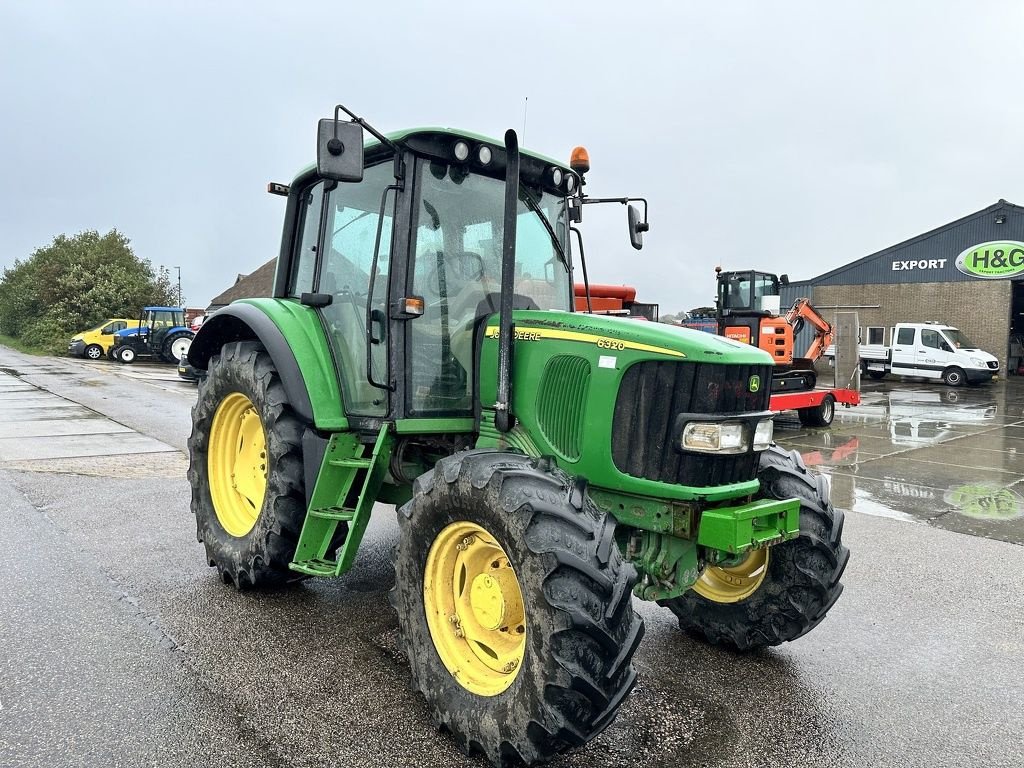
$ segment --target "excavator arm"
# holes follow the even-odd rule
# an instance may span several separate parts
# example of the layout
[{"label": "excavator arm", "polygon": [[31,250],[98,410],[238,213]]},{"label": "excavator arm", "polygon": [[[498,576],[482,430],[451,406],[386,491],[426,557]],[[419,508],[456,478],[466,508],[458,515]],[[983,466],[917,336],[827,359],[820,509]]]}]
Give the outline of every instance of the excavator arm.
[{"label": "excavator arm", "polygon": [[822,356],[826,348],[834,342],[834,331],[832,326],[813,306],[807,298],[798,298],[787,312],[785,316],[786,322],[794,327],[794,331],[798,332],[804,321],[814,327],[815,337],[805,355],[812,363]]}]

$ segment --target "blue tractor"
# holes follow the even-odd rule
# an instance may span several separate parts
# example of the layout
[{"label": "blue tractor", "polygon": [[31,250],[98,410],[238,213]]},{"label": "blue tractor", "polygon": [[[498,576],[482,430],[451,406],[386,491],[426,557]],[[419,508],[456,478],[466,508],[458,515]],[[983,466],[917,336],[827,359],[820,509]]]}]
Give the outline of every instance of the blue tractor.
[{"label": "blue tractor", "polygon": [[109,356],[122,363],[131,363],[140,357],[152,358],[176,364],[187,353],[195,334],[185,323],[183,308],[176,307],[148,306],[143,308],[137,325],[129,327],[117,332]]}]

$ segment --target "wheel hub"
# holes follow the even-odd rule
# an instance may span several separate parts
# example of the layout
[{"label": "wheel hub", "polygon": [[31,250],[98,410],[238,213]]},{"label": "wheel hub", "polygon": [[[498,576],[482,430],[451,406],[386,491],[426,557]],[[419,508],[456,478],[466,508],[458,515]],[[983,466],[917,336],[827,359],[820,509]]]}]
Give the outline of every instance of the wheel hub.
[{"label": "wheel hub", "polygon": [[255,525],[262,507],[266,491],[268,462],[266,439],[261,420],[252,401],[242,393],[234,392],[223,399],[215,413],[211,427],[208,463],[210,492],[217,518],[227,533],[237,538],[249,533]]},{"label": "wheel hub", "polygon": [[494,696],[506,690],[513,682],[522,664],[526,645],[526,626],[522,592],[516,575],[505,552],[492,535],[475,523],[460,521],[449,525],[438,534],[429,551],[424,573],[424,604],[432,640],[442,662],[456,680],[470,692],[485,696]]},{"label": "wheel hub", "polygon": [[769,549],[751,550],[738,564],[727,566],[707,566],[693,587],[694,591],[706,599],[720,603],[734,603],[745,599],[754,594],[764,581],[768,571]]}]

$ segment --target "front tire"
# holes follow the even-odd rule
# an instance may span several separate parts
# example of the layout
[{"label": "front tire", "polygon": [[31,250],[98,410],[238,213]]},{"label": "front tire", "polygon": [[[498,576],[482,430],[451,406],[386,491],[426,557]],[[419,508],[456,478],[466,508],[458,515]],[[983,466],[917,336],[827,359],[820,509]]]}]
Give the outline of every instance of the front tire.
[{"label": "front tire", "polygon": [[942,372],[942,380],[947,386],[956,387],[963,386],[966,381],[966,374],[960,367],[951,367]]},{"label": "front tire", "polygon": [[134,362],[136,358],[136,353],[133,347],[126,346],[119,349],[115,359],[124,364],[130,364]]},{"label": "front tire", "polygon": [[85,357],[90,360],[98,360],[102,358],[104,354],[103,349],[100,345],[92,344],[87,346],[84,352]]},{"label": "front tire", "polygon": [[632,607],[631,594],[637,572],[621,555],[614,538],[615,519],[597,510],[582,488],[542,460],[488,451],[471,451],[444,459],[415,482],[413,499],[399,510],[400,543],[396,559],[396,583],[390,598],[398,614],[400,638],[408,656],[414,685],[423,694],[437,724],[450,732],[464,752],[480,751],[496,766],[519,760],[530,765],[588,742],[610,724],[637,677],[630,660],[643,634],[643,623]]},{"label": "front tire", "polygon": [[241,589],[282,584],[289,576],[288,565],[293,558],[306,511],[301,439],[306,426],[290,406],[280,378],[269,355],[257,341],[230,342],[209,360],[209,375],[200,383],[197,401],[192,409],[193,427],[188,443],[190,456],[188,476],[192,491],[191,508],[196,518],[198,540],[204,543],[209,565],[217,568],[223,581]]},{"label": "front tire", "polygon": [[801,501],[798,537],[763,550],[753,550],[744,561],[732,567],[707,566],[693,589],[678,598],[663,602],[677,615],[682,630],[715,644],[743,651],[776,645],[801,637],[820,623],[842,593],[841,577],[849,559],[849,550],[841,543],[844,514],[831,506],[824,477],[809,472],[798,454],[773,445],[760,456],[761,497],[781,500],[796,497]]}]

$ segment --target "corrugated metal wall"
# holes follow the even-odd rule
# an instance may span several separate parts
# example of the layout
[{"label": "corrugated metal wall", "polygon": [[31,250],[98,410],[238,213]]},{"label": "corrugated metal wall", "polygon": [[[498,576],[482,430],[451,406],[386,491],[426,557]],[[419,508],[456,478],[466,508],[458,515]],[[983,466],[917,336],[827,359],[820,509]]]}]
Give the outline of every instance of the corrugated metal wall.
[{"label": "corrugated metal wall", "polygon": [[[781,311],[784,315],[798,298],[807,298],[813,303],[813,286],[807,282],[789,284],[780,288],[780,297]],[[794,355],[799,357],[804,355],[814,337],[813,329],[805,325],[804,329],[794,337]]]},{"label": "corrugated metal wall", "polygon": [[[1007,240],[1024,241],[1024,208],[1002,201],[997,204],[944,226],[827,273],[809,281],[815,285],[848,285],[974,281],[979,279],[960,272],[955,266],[956,257],[965,250],[981,243]],[[1002,218],[1004,223],[996,224],[997,218]]]}]

